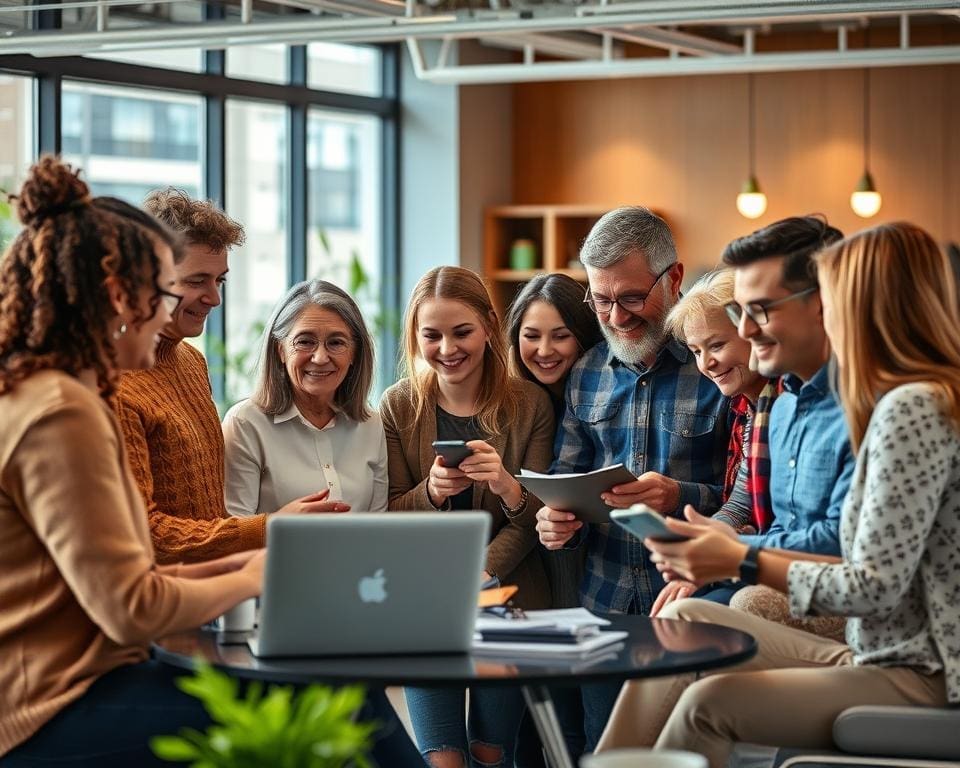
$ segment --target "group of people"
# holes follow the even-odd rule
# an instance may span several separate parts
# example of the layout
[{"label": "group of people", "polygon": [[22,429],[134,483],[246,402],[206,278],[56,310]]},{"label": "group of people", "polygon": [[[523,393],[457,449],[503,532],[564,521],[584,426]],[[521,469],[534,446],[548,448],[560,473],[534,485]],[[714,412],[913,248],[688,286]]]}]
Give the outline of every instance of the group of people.
[{"label": "group of people", "polygon": [[[486,510],[492,522],[482,578],[516,585],[524,608],[571,607],[718,623],[746,630],[759,640],[760,653],[748,664],[698,680],[680,677],[625,684],[593,684],[553,692],[558,715],[572,753],[635,745],[693,749],[720,767],[737,740],[797,747],[829,747],[833,716],[855,703],[947,704],[960,701],[954,544],[960,536],[960,318],[950,261],[926,232],[909,224],[883,225],[845,238],[818,215],[783,219],[727,245],[720,266],[681,295],[684,269],[665,221],[642,207],[618,208],[598,220],[580,250],[588,288],[561,274],[538,275],[519,291],[502,323],[480,276],[458,266],[435,267],[418,281],[407,306],[402,341],[405,375],[370,408],[375,348],[358,306],[346,292],[322,279],[298,283],[279,302],[264,332],[254,392],[219,420],[202,355],[184,340],[199,335],[227,277],[229,250],[243,241],[243,228],[212,205],[171,189],[150,194],[142,211],[112,198],[94,198],[75,170],[50,156],[35,165],[15,202],[24,228],[0,262],[0,507],[6,537],[0,543],[0,682],[0,765],[149,765],[148,736],[206,724],[208,716],[147,653],[151,638],[204,623],[261,590],[267,515],[403,510]],[[364,714],[383,723],[372,757],[384,766],[542,765],[519,690],[471,689],[466,719],[464,691],[412,688],[404,691],[418,747],[408,741],[381,691],[369,691]],[[637,477],[602,494],[612,509],[645,502],[689,539],[681,543],[639,541],[615,525],[584,525],[573,511],[547,508],[515,478],[519,471],[584,472],[621,462]],[[434,440],[464,440],[473,453],[457,466],[446,466],[431,447]],[[804,706],[805,718],[777,717],[775,703],[787,688]]]}]

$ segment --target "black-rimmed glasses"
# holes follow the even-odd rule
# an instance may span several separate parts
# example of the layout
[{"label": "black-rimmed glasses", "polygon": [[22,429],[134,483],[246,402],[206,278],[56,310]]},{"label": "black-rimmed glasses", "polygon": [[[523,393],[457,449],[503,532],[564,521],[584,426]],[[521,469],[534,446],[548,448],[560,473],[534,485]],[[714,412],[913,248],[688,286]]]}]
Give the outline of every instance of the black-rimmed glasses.
[{"label": "black-rimmed glasses", "polygon": [[639,314],[643,309],[647,300],[661,278],[675,266],[675,261],[658,274],[650,288],[645,294],[628,294],[612,299],[594,297],[588,287],[585,296],[584,301],[594,313],[607,315],[611,312],[615,303],[625,311],[634,315]]},{"label": "black-rimmed glasses", "polygon": [[753,322],[761,326],[769,322],[768,310],[782,304],[811,294],[818,291],[818,287],[814,286],[791,294],[785,297],[769,302],[751,302],[742,307],[736,302],[730,302],[723,306],[728,317],[735,326],[739,326],[744,312]]},{"label": "black-rimmed glasses", "polygon": [[183,298],[183,296],[166,291],[162,289],[158,289],[159,296],[169,314],[173,314],[179,306]]}]

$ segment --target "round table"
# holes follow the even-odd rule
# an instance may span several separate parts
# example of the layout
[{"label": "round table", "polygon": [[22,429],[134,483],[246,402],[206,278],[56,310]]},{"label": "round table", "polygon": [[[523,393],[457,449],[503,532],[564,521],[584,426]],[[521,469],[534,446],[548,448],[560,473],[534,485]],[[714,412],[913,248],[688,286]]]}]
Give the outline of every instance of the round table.
[{"label": "round table", "polygon": [[733,665],[751,658],[756,653],[756,642],[749,634],[721,626],[702,623],[610,614],[610,629],[628,632],[626,639],[584,658],[510,657],[475,651],[467,654],[436,654],[389,656],[282,658],[254,658],[240,636],[239,643],[222,644],[215,632],[200,629],[168,636],[154,644],[154,655],[159,661],[184,669],[193,669],[200,660],[238,677],[296,684],[319,682],[339,684],[358,682],[371,686],[463,687],[468,686],[521,686],[541,737],[550,765],[554,768],[573,768],[552,703],[548,686],[552,684],[578,684],[615,679],[633,679],[705,671]]}]

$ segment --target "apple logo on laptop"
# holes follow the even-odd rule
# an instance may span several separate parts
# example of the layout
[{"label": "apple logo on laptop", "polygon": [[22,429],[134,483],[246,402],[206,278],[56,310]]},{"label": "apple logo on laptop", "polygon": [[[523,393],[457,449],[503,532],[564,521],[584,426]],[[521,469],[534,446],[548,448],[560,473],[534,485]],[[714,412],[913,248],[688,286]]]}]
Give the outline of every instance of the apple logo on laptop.
[{"label": "apple logo on laptop", "polygon": [[377,603],[383,602],[387,597],[387,593],[385,589],[385,584],[386,580],[383,569],[379,569],[371,576],[362,577],[358,583],[358,591],[361,601],[368,603],[372,602]]}]

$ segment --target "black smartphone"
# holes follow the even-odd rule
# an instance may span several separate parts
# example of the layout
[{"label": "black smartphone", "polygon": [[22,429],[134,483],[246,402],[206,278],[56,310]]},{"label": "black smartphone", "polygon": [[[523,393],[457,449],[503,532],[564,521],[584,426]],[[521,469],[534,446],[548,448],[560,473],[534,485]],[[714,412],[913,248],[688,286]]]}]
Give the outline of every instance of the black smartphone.
[{"label": "black smartphone", "polygon": [[626,510],[619,509],[611,511],[610,516],[611,520],[619,525],[641,540],[648,538],[664,541],[686,541],[689,537],[677,533],[668,528],[662,516],[644,504],[635,504]]},{"label": "black smartphone", "polygon": [[473,453],[464,440],[438,440],[433,442],[432,445],[437,455],[441,456],[445,467],[457,467],[463,461]]}]

